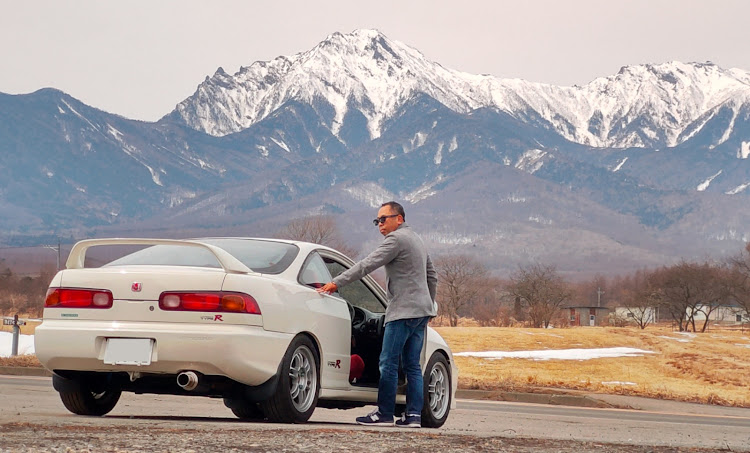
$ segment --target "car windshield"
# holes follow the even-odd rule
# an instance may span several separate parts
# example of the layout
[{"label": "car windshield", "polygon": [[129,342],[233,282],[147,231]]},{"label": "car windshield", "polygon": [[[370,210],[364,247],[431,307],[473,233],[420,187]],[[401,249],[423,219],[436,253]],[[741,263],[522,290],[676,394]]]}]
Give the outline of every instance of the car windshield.
[{"label": "car windshield", "polygon": [[[254,272],[269,274],[277,274],[283,272],[291,263],[297,255],[299,249],[294,245],[280,242],[248,239],[220,239],[199,239],[200,242],[216,246],[223,249],[233,256]],[[191,266],[198,267],[221,268],[219,261],[209,250],[202,248],[176,245],[160,245],[152,246],[130,254],[106,264],[105,267],[116,266],[147,265]]]}]

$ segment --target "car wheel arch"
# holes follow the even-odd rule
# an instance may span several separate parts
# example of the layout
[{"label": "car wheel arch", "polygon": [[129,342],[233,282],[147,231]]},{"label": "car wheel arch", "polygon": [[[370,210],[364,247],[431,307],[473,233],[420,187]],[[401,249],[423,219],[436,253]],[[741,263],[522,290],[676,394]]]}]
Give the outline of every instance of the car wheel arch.
[{"label": "car wheel arch", "polygon": [[304,331],[297,334],[295,338],[299,336],[304,336],[311,340],[315,348],[318,355],[318,359],[322,362],[322,349],[321,344],[317,336],[312,333],[308,331]]},{"label": "car wheel arch", "polygon": [[445,359],[449,366],[453,365],[452,364],[450,355],[443,349],[437,349],[433,351],[433,355],[435,353],[440,353]]},{"label": "car wheel arch", "polygon": [[[320,365],[321,359],[318,352],[319,346],[312,335],[306,332],[300,332],[293,337],[287,350],[279,365],[274,391],[270,398],[260,401],[260,407],[265,416],[269,421],[285,423],[302,423],[308,420],[317,405],[321,388],[320,374],[321,370]],[[314,392],[301,391],[307,385],[298,387],[294,379],[300,379],[315,388]],[[304,362],[309,360],[315,369],[315,377],[305,376],[311,370],[304,367]],[[296,368],[295,374],[291,372],[294,361],[303,368]],[[302,401],[295,401],[298,397]]]}]

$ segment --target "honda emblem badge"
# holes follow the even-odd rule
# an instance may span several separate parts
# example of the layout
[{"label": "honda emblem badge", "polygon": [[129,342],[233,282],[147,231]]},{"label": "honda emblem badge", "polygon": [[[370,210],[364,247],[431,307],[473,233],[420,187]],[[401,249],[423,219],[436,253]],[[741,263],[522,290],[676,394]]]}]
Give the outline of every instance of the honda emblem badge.
[{"label": "honda emblem badge", "polygon": [[142,283],[138,282],[134,282],[131,286],[131,291],[134,292],[140,292],[142,289]]}]

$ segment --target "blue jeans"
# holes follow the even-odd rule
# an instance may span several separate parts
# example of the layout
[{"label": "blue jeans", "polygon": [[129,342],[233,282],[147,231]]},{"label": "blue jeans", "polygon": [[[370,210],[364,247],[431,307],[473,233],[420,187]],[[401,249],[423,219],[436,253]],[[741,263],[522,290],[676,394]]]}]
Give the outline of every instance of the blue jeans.
[{"label": "blue jeans", "polygon": [[403,362],[403,366],[407,379],[407,414],[421,414],[424,400],[423,389],[423,378],[420,363],[420,357],[427,325],[429,317],[395,320],[385,324],[383,343],[379,361],[380,375],[378,397],[378,408],[381,414],[386,417],[393,416],[395,411],[395,401],[398,383],[398,373],[400,358]]}]

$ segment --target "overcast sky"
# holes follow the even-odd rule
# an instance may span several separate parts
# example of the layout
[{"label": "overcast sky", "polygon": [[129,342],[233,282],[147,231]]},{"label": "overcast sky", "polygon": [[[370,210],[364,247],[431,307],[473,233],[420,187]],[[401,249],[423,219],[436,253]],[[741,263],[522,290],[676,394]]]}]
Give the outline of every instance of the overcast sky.
[{"label": "overcast sky", "polygon": [[358,28],[376,28],[391,38],[416,48],[431,60],[460,71],[563,85],[584,84],[595,78],[616,73],[621,66],[672,61],[711,61],[723,67],[750,70],[750,0],[629,0],[524,0],[512,1],[442,0],[220,1],[170,0],[74,1],[0,0],[0,92],[15,94],[32,92],[43,87],[55,87],[97,108],[131,118],[153,121],[170,112],[178,102],[191,95],[202,80],[221,66],[230,74],[257,61],[307,51],[335,31],[346,33]]}]

